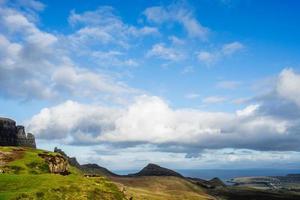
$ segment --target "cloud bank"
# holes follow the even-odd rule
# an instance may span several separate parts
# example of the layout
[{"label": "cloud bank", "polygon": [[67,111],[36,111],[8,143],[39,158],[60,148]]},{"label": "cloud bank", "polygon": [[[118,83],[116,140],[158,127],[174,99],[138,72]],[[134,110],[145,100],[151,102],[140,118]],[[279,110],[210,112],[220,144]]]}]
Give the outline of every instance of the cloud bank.
[{"label": "cloud bank", "polygon": [[[94,105],[87,105],[72,101],[68,101],[57,106],[44,109],[32,118],[28,123],[28,129],[36,133],[39,138],[64,139],[67,143],[82,144],[99,144],[108,143],[129,146],[137,144],[149,144],[156,145],[163,149],[170,149],[171,146],[181,146],[187,152],[191,149],[198,151],[202,149],[213,149],[232,148],[249,149],[267,151],[285,151],[290,150],[299,151],[299,145],[300,140],[299,133],[300,123],[299,116],[279,116],[267,107],[273,104],[266,96],[260,98],[257,102],[233,113],[219,112],[205,112],[198,109],[186,109],[184,108],[174,109],[164,100],[156,96],[148,96],[145,95],[136,97],[135,101],[126,108],[121,109]],[[300,106],[297,98],[300,88],[295,89],[295,84],[300,80],[299,75],[289,68],[282,71],[278,77],[278,81],[274,88],[273,93],[280,101],[290,102],[281,106],[294,105],[299,112]]]}]

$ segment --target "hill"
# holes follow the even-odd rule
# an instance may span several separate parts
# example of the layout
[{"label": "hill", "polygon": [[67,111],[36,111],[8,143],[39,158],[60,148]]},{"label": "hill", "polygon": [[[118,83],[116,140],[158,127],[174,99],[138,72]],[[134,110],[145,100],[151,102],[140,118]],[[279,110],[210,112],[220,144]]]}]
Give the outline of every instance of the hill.
[{"label": "hill", "polygon": [[184,177],[180,174],[172,170],[165,168],[161,167],[158,165],[150,163],[140,171],[138,173],[132,174],[127,175],[130,176],[170,176],[179,177],[183,178]]},{"label": "hill", "polygon": [[74,167],[69,165],[60,154],[47,151],[21,147],[0,147],[0,199],[45,199],[49,200],[64,199],[70,199],[74,200],[89,199],[119,200],[124,199],[124,195],[114,183],[103,177],[86,178],[81,171]]},{"label": "hill", "polygon": [[80,168],[84,173],[89,174],[95,174],[108,177],[115,176],[120,176],[112,172],[107,169],[96,164],[84,164],[79,166],[81,167]]}]

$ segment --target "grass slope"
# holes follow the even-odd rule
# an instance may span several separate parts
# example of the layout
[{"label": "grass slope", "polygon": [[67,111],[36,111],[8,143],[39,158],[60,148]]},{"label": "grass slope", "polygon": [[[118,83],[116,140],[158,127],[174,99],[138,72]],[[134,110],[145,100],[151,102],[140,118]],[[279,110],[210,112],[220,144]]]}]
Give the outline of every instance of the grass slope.
[{"label": "grass slope", "polygon": [[[89,199],[118,200],[124,199],[123,193],[119,191],[118,187],[113,183],[103,177],[86,178],[77,168],[70,167],[71,174],[67,176],[58,175],[49,173],[47,164],[45,163],[43,159],[38,156],[39,153],[45,152],[46,151],[27,148],[9,147],[0,147],[0,168],[6,172],[1,174],[0,175],[0,200],[13,199],[48,199],[46,200],[68,199],[72,200]],[[49,154],[56,154],[52,152],[46,152]]]},{"label": "grass slope", "polygon": [[112,179],[115,183],[120,185],[120,187],[124,188],[127,197],[133,197],[133,200],[137,199],[140,200],[184,200],[182,199],[189,200],[203,200],[214,199],[214,198],[205,193],[201,188],[181,178],[176,177],[164,176],[165,177],[159,176],[145,176],[143,177],[116,177]]}]

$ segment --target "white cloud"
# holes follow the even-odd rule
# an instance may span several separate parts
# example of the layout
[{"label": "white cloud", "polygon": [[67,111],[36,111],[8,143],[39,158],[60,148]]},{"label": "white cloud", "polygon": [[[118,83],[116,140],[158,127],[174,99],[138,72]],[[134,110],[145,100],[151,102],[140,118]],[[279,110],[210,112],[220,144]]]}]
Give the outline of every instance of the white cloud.
[{"label": "white cloud", "polygon": [[[102,144],[107,142],[128,145],[137,144],[150,144],[159,145],[162,149],[170,147],[175,144],[185,146],[183,152],[190,151],[189,149],[221,148],[230,147],[235,148],[266,149],[293,149],[297,148],[295,145],[287,146],[290,142],[291,138],[295,139],[295,134],[289,132],[290,122],[285,120],[278,119],[271,116],[264,116],[255,111],[259,108],[253,105],[235,113],[209,112],[204,112],[200,110],[184,109],[172,109],[165,101],[158,97],[152,96],[139,96],[136,101],[125,109],[116,109],[108,107],[81,104],[73,101],[69,101],[51,108],[46,108],[29,120],[27,124],[28,130],[33,132],[40,138],[62,139],[67,142],[78,144]],[[269,146],[264,146],[267,141]]]},{"label": "white cloud", "polygon": [[120,51],[110,50],[108,51],[94,51],[91,53],[88,54],[95,60],[95,61],[103,66],[107,66],[122,67],[127,67],[127,66],[131,67],[135,67],[139,65],[139,63],[136,59],[130,58],[126,58],[126,53]]},{"label": "white cloud", "polygon": [[145,10],[144,13],[148,21],[158,24],[162,24],[172,22],[176,22],[182,25],[185,29],[190,37],[199,38],[206,41],[209,33],[209,29],[205,27],[198,21],[190,10],[182,5],[174,4],[173,4],[167,7],[156,6],[158,7],[150,7]]},{"label": "white cloud", "polygon": [[18,4],[27,8],[30,8],[35,10],[40,11],[44,10],[45,6],[44,4],[39,1],[33,0],[18,0]]},{"label": "white cloud", "polygon": [[239,42],[231,42],[233,43],[228,43],[223,45],[221,49],[218,49],[214,51],[201,51],[197,53],[197,57],[199,61],[209,66],[210,65],[214,64],[220,60],[221,60],[238,52],[244,48],[244,45]]},{"label": "white cloud", "polygon": [[257,104],[253,105],[250,105],[245,108],[242,110],[237,110],[236,112],[237,116],[244,117],[242,116],[248,117],[255,114],[255,112],[259,109],[259,105]]},{"label": "white cloud", "polygon": [[227,100],[227,98],[220,96],[211,96],[204,98],[202,101],[202,103],[207,104],[213,104],[222,103]]},{"label": "white cloud", "polygon": [[[73,59],[72,46],[65,45],[67,38],[40,30],[33,21],[30,21],[26,15],[15,9],[2,6],[0,9],[0,26],[5,27],[0,36],[0,69],[1,71],[0,78],[2,85],[1,95],[24,100],[35,99],[46,99],[63,98],[67,95],[74,95],[78,97],[82,97],[103,98],[120,102],[136,91],[112,76],[95,70],[86,69],[79,63],[75,63]],[[136,66],[138,62],[129,58],[111,60],[112,62],[128,66]],[[116,51],[109,51],[101,57],[118,57],[120,53]]]},{"label": "white cloud", "polygon": [[95,105],[86,105],[82,104],[72,101],[66,101],[66,102],[54,107],[50,108],[45,108],[41,110],[39,114],[33,116],[28,125],[28,130],[35,133],[38,137],[42,138],[53,139],[63,139],[67,142],[71,137],[71,139],[78,138],[82,143],[88,142],[89,143],[97,142],[98,141],[94,138],[103,131],[103,132],[113,128],[113,122],[118,114],[117,110],[107,108]]},{"label": "white cloud", "polygon": [[284,69],[280,74],[278,78],[278,82],[277,85],[276,90],[279,95],[280,96],[293,102],[300,106],[300,75],[296,73],[291,69]]},{"label": "white cloud", "polygon": [[209,65],[217,61],[218,57],[218,56],[212,53],[206,51],[203,51],[199,52],[197,56],[198,60],[207,64],[208,65]]},{"label": "white cloud", "polygon": [[244,45],[239,42],[233,42],[231,43],[230,43],[223,45],[222,50],[223,54],[226,55],[231,55],[240,50],[244,48]]},{"label": "white cloud", "polygon": [[92,72],[88,70],[79,68],[77,69],[71,66],[63,66],[55,71],[52,78],[55,83],[57,87],[67,89],[73,93],[77,94],[79,96],[88,96],[92,97],[96,93],[100,93],[102,92],[108,94],[112,94],[116,95],[117,94],[134,92],[136,91],[121,83],[116,82],[109,77],[101,74]]},{"label": "white cloud", "polygon": [[189,74],[194,72],[195,71],[193,66],[186,66],[186,68],[185,66],[181,72],[181,74]]},{"label": "white cloud", "polygon": [[184,40],[179,38],[175,36],[169,36],[169,40],[175,45],[181,45],[185,44],[185,41]]},{"label": "white cloud", "polygon": [[240,82],[236,81],[221,81],[219,82],[215,85],[219,88],[226,89],[232,89],[230,90],[238,88],[241,84]]},{"label": "white cloud", "polygon": [[189,93],[185,95],[185,98],[190,99],[195,99],[200,97],[200,94],[196,93]]},{"label": "white cloud", "polygon": [[109,6],[103,6],[94,11],[88,11],[81,13],[77,13],[73,10],[69,17],[69,23],[75,27],[79,27],[75,34],[73,34],[69,37],[72,43],[77,46],[86,45],[91,43],[96,44],[100,42],[102,44],[114,44],[121,47],[125,48],[129,48],[132,44],[129,42],[137,37],[141,37],[149,35],[159,35],[159,31],[154,27],[145,26],[140,28],[124,23],[120,17],[115,14],[115,10]]},{"label": "white cloud", "polygon": [[148,51],[146,56],[149,57],[157,57],[165,60],[174,61],[178,61],[183,59],[184,57],[184,55],[179,51],[174,48],[168,47],[166,47],[163,43],[159,43],[152,46],[151,50]]}]

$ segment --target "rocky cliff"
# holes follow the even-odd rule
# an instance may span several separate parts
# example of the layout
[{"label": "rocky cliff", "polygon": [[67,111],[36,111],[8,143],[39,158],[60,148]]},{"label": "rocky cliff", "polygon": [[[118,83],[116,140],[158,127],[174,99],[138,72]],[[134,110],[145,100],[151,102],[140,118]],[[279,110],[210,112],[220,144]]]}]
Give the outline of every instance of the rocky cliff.
[{"label": "rocky cliff", "polygon": [[24,126],[17,126],[15,121],[11,119],[7,118],[1,118],[0,116],[0,146],[22,146],[27,147],[36,148],[35,138],[33,134],[29,133],[26,133],[25,130]]}]

